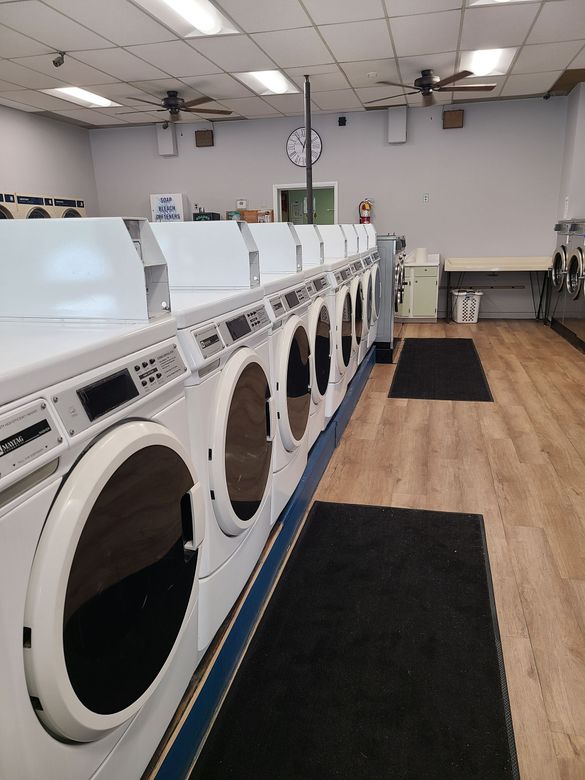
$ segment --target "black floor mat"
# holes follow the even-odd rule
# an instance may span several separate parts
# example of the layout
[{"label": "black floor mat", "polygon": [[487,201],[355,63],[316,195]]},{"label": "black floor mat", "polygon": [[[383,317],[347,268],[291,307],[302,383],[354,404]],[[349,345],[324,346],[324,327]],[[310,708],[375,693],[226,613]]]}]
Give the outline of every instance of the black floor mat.
[{"label": "black floor mat", "polygon": [[406,338],[404,342],[388,397],[439,400],[474,401],[494,401],[478,354],[472,339],[439,338]]},{"label": "black floor mat", "polygon": [[266,780],[317,778],[440,780],[503,780],[519,778],[481,516],[316,502],[193,771],[191,780],[219,778]]}]

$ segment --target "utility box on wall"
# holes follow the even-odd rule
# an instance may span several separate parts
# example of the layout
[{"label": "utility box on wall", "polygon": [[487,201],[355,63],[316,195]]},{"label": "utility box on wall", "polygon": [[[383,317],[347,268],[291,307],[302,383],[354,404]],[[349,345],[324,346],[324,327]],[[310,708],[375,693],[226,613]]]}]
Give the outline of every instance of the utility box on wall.
[{"label": "utility box on wall", "polygon": [[387,109],[387,142],[390,144],[405,143],[407,139],[407,106],[392,107]]},{"label": "utility box on wall", "polygon": [[464,110],[445,110],[443,113],[443,129],[458,129],[464,127]]},{"label": "utility box on wall", "polygon": [[156,124],[156,131],[158,154],[162,156],[177,156],[178,152],[175,125],[171,123]]}]

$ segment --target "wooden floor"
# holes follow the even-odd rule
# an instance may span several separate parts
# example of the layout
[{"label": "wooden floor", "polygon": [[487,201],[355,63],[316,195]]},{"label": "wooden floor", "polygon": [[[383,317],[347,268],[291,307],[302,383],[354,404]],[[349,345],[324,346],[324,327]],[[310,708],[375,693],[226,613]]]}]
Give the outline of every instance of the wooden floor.
[{"label": "wooden floor", "polygon": [[496,403],[387,399],[387,395],[395,365],[376,365],[343,438],[330,463],[315,497],[324,500],[478,513],[484,515],[522,780],[585,780],[585,357],[544,325],[530,321],[484,321],[477,325],[407,325],[403,337],[474,337]]}]

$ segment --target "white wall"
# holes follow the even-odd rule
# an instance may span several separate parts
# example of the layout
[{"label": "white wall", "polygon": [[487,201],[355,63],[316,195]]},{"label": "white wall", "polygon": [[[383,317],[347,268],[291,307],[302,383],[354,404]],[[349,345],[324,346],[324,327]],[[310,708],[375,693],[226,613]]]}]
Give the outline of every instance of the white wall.
[{"label": "white wall", "polygon": [[0,106],[0,191],[21,194],[84,198],[90,216],[97,215],[97,194],[88,133],[86,129],[38,116],[31,112],[23,112]]},{"label": "white wall", "polygon": [[[424,246],[444,254],[547,254],[551,251],[559,191],[565,128],[566,99],[550,99],[470,104],[465,107],[465,127],[459,131],[441,129],[441,108],[410,110],[406,145],[389,145],[385,142],[386,113],[374,112],[349,114],[347,127],[337,126],[337,115],[316,115],[313,124],[323,137],[323,155],[314,168],[314,180],[339,182],[339,221],[355,220],[359,201],[366,195],[375,200],[375,221],[378,231],[396,230],[407,234],[410,246]],[[291,164],[285,156],[285,142],[290,130],[302,123],[299,117],[222,123],[215,124],[215,148],[195,149],[192,125],[179,125],[179,156],[165,159],[157,154],[154,127],[95,129],[90,132],[101,215],[131,214],[148,216],[148,194],[158,192],[184,192],[194,201],[220,213],[235,208],[235,198],[249,198],[250,208],[272,206],[272,184],[303,181],[304,171]],[[430,202],[423,205],[423,192],[430,193]]]},{"label": "white wall", "polygon": [[568,104],[565,143],[562,171],[562,181],[559,201],[558,214],[559,218],[585,217],[585,84],[581,83],[574,88],[569,97]]}]

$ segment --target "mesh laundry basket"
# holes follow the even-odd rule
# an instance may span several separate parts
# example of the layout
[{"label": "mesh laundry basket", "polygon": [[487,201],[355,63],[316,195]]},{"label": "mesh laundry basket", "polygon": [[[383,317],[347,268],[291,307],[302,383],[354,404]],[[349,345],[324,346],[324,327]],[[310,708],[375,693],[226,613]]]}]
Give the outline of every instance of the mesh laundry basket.
[{"label": "mesh laundry basket", "polygon": [[483,292],[475,290],[452,290],[453,300],[453,320],[457,323],[477,323],[479,314],[480,303]]}]

